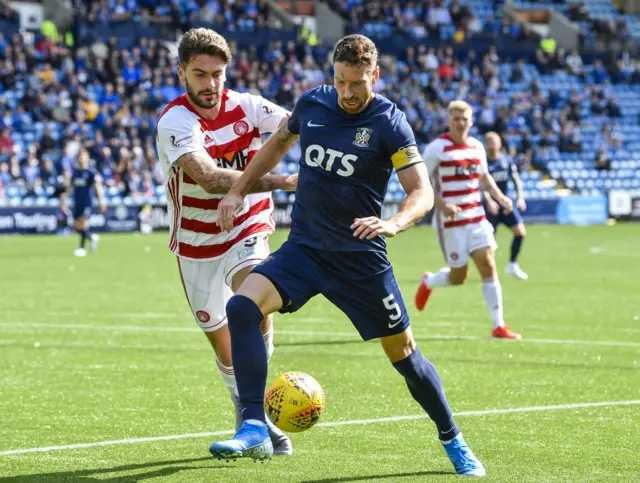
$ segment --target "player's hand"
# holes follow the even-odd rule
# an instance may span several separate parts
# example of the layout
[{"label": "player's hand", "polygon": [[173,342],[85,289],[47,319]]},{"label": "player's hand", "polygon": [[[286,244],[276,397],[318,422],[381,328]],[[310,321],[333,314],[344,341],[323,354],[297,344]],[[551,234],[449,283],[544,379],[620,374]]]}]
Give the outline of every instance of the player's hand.
[{"label": "player's hand", "polygon": [[447,204],[442,208],[442,212],[444,216],[445,216],[447,220],[454,220],[458,215],[461,210],[457,205],[451,204]]},{"label": "player's hand", "polygon": [[288,176],[283,176],[282,186],[280,189],[290,192],[295,192],[296,190],[298,179],[298,174],[296,173]]},{"label": "player's hand", "polygon": [[521,211],[526,211],[527,207],[525,200],[522,198],[518,198],[516,202],[516,207]]},{"label": "player's hand", "polygon": [[487,210],[490,215],[497,215],[499,212],[499,205],[492,199],[487,197],[486,200],[486,206]]},{"label": "player's hand", "polygon": [[357,238],[370,240],[376,238],[377,236],[394,237],[398,232],[398,228],[396,224],[391,222],[382,220],[376,217],[368,217],[364,218],[356,218],[350,228],[354,231],[353,236]]},{"label": "player's hand", "polygon": [[503,209],[503,212],[505,215],[510,214],[513,208],[513,203],[511,199],[506,196],[503,195],[498,201],[501,207],[502,205]]},{"label": "player's hand", "polygon": [[223,232],[229,232],[233,227],[233,223],[235,216],[241,212],[244,205],[244,197],[234,192],[230,192],[222,198],[217,209],[217,218],[216,222],[217,224]]}]

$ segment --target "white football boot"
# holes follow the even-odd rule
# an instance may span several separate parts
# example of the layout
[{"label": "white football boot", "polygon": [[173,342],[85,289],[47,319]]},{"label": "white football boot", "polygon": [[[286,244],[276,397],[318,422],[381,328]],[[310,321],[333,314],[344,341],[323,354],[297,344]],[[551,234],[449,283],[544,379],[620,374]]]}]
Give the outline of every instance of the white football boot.
[{"label": "white football boot", "polygon": [[83,248],[78,248],[74,250],[73,255],[76,257],[85,257],[86,255],[87,254],[85,249]]},{"label": "white football boot", "polygon": [[505,274],[512,276],[517,279],[522,280],[528,280],[528,274],[522,270],[519,266],[517,262],[510,262],[505,269]]}]

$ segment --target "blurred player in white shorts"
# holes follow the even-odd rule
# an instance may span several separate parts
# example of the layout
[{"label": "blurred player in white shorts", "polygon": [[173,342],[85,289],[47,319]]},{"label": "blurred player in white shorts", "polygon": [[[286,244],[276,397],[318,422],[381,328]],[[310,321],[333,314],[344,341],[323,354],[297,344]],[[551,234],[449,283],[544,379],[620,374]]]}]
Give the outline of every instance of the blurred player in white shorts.
[{"label": "blurred player in white shorts", "polygon": [[428,145],[423,155],[435,187],[435,207],[433,221],[447,266],[436,273],[424,272],[415,299],[418,310],[424,310],[433,288],[463,284],[467,277],[469,256],[473,260],[481,276],[483,296],[493,321],[492,337],[496,338],[519,339],[520,335],[512,331],[505,323],[503,314],[502,289],[497,275],[495,263],[495,251],[497,247],[492,226],[487,220],[482,201],[481,189],[489,193],[504,209],[505,214],[512,210],[512,201],[501,192],[488,172],[486,154],[482,143],[468,135],[472,122],[473,111],[470,105],[462,101],[453,101],[448,108],[448,132]]},{"label": "blurred player in white shorts", "polygon": [[[261,145],[261,134],[276,131],[281,122],[285,122],[289,113],[261,97],[224,89],[226,68],[231,60],[231,52],[224,38],[209,28],[189,29],[179,44],[179,74],[187,92],[168,104],[159,117],[157,127],[157,148],[167,182],[166,188],[169,201],[170,249],[177,257],[183,286],[194,317],[207,336],[216,354],[217,366],[236,406],[236,425],[239,424],[239,402],[232,362],[230,340],[225,311],[227,301],[254,267],[269,255],[268,235],[274,232],[273,203],[270,191],[281,189],[294,191],[298,176],[267,175],[255,183],[230,232],[222,232],[216,224],[217,207],[220,200],[251,160]],[[269,427],[275,455],[291,455],[291,441],[273,425]],[[261,325],[269,356],[273,351],[272,317],[265,317]]]}]

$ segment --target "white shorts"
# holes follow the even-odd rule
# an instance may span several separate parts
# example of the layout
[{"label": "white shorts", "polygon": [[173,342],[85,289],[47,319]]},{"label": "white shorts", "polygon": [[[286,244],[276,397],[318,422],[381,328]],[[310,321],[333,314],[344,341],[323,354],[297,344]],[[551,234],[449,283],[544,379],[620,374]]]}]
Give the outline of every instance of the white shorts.
[{"label": "white shorts", "polygon": [[212,260],[196,260],[178,257],[178,263],[183,285],[188,302],[198,325],[206,332],[212,332],[224,326],[227,322],[225,309],[226,304],[233,294],[231,289],[232,279],[235,274],[246,267],[257,265],[269,256],[270,252],[267,235],[258,235],[246,239],[235,246],[222,257]]},{"label": "white shorts", "polygon": [[493,249],[497,249],[497,244],[495,240],[493,227],[486,219],[480,222],[457,227],[447,228],[443,228],[442,223],[436,223],[436,230],[438,237],[447,265],[451,268],[458,268],[466,266],[468,262],[469,255],[475,251],[482,248],[489,247]]}]

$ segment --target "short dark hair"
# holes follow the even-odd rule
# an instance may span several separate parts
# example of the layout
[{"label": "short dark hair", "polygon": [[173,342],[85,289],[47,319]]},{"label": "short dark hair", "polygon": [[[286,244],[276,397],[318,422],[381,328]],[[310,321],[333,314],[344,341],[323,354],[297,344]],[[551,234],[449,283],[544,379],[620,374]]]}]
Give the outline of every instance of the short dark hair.
[{"label": "short dark hair", "polygon": [[195,56],[202,54],[221,57],[226,64],[230,63],[232,56],[230,49],[226,40],[219,33],[207,28],[193,28],[186,32],[180,41],[178,49],[179,57],[179,61],[182,66],[186,66],[191,60]]},{"label": "short dark hair", "polygon": [[358,34],[349,35],[339,40],[335,46],[333,54],[333,63],[342,62],[350,66],[360,67],[365,65],[375,67],[377,64],[378,52],[375,45],[372,40],[365,36]]}]

